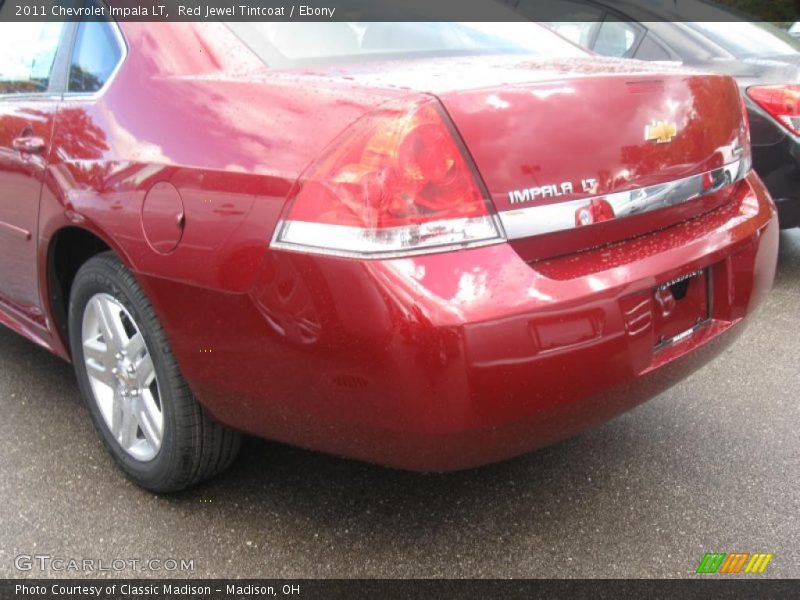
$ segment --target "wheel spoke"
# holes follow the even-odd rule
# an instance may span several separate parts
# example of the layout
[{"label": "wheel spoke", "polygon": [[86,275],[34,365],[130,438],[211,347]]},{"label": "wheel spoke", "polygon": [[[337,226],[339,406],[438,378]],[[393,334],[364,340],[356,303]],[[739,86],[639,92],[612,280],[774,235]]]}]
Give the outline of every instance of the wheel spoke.
[{"label": "wheel spoke", "polygon": [[100,342],[97,338],[86,340],[83,344],[84,360],[92,360],[105,366],[109,363],[109,355],[108,347]]},{"label": "wheel spoke", "polygon": [[110,370],[101,363],[93,361],[87,361],[86,363],[87,373],[89,377],[110,387],[115,387],[116,381]]},{"label": "wheel spoke", "polygon": [[111,414],[111,421],[109,424],[109,428],[112,434],[117,440],[121,440],[121,434],[124,421],[123,408],[123,400],[120,394],[116,390],[113,396]]},{"label": "wheel spoke", "polygon": [[141,429],[146,439],[153,449],[156,450],[160,447],[162,435],[162,417],[155,404],[149,392],[139,397],[137,418]]},{"label": "wheel spoke", "polygon": [[121,403],[121,418],[119,431],[116,437],[122,447],[127,450],[131,447],[136,438],[136,433],[138,426],[137,420],[131,408],[129,403],[123,400]]},{"label": "wheel spoke", "polygon": [[152,382],[155,376],[154,366],[149,353],[146,353],[136,366],[136,381],[140,389],[144,390],[148,388]]},{"label": "wheel spoke", "polygon": [[108,348],[118,351],[123,349],[127,335],[121,320],[118,307],[108,300],[101,296],[96,296],[92,301],[97,316],[100,329]]},{"label": "wheel spoke", "polygon": [[129,339],[123,346],[123,348],[130,359],[135,361],[143,352],[146,353],[146,347],[144,339],[141,333],[137,332],[134,336]]}]

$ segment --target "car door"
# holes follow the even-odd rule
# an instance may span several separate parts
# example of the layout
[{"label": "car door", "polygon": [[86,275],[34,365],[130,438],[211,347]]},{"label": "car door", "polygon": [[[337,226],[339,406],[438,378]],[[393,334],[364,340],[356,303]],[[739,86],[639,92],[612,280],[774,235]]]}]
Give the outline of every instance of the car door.
[{"label": "car door", "polygon": [[[0,302],[3,309],[13,308],[14,312],[38,322],[41,317],[37,272],[37,237],[40,197],[47,167],[47,161],[54,121],[64,81],[59,50],[66,38],[69,27],[63,23],[43,22],[4,22],[0,18]],[[6,3],[0,10],[9,10],[13,6]]]}]

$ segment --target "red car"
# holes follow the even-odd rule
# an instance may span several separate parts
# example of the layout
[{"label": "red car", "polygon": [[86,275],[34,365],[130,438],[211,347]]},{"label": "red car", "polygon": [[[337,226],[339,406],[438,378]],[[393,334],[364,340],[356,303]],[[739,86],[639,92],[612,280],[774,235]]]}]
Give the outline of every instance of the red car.
[{"label": "red car", "polygon": [[110,453],[130,478],[153,491],[177,490],[223,470],[237,455],[241,432],[395,467],[431,471],[464,469],[524,453],[599,424],[678,382],[730,345],[773,282],[778,240],[774,204],[750,166],[748,127],[736,83],[727,76],[694,74],[664,66],[592,57],[537,24],[493,25],[438,23],[217,24],[87,23],[0,24],[0,322],[73,363],[92,419]]}]

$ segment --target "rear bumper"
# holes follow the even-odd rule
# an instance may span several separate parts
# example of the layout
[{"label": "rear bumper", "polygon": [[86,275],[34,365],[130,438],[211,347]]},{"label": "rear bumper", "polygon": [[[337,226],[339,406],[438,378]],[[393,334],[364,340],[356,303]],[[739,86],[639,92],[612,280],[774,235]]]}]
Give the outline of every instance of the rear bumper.
[{"label": "rear bumper", "polygon": [[[671,386],[718,354],[737,336],[741,322],[771,287],[775,271],[778,237],[774,205],[757,177],[750,174],[732,203],[693,221],[611,247],[529,265],[508,244],[406,259],[364,262],[270,251],[257,285],[246,295],[219,294],[211,290],[181,290],[179,284],[152,281],[148,283],[185,375],[206,409],[218,420],[249,433],[310,448],[406,469],[439,471],[468,468],[519,454],[567,437],[619,414]],[[713,271],[713,319],[691,337],[657,352],[652,322],[652,290],[656,286],[706,266]],[[184,317],[200,308],[210,317],[202,322]]]}]

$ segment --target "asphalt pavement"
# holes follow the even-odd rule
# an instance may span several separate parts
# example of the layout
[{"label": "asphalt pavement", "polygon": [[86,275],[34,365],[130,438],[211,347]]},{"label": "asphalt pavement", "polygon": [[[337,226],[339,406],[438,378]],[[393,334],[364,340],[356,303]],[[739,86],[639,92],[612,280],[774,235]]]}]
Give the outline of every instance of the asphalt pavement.
[{"label": "asphalt pavement", "polygon": [[[52,570],[54,559],[94,560],[101,577],[692,577],[705,552],[768,552],[775,555],[762,577],[800,577],[800,231],[783,232],[776,287],[741,339],[725,355],[666,393],[599,428],[558,445],[493,466],[447,475],[414,475],[251,439],[227,474],[178,496],[155,497],[122,478],[100,445],[80,400],[71,367],[0,326],[0,577],[41,577],[36,560],[50,561],[51,574],[66,577],[84,574]],[[144,560],[193,560],[193,570],[141,570]]]}]

